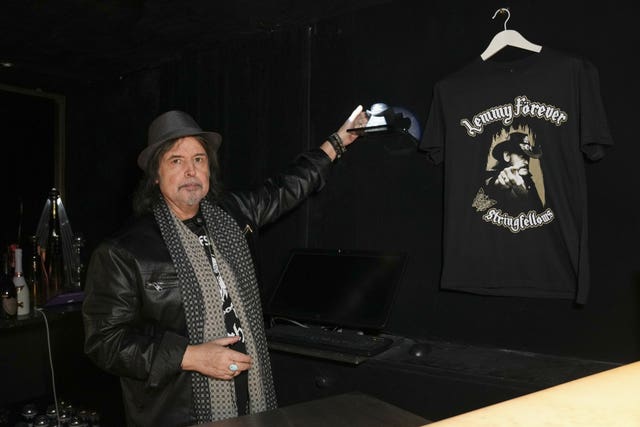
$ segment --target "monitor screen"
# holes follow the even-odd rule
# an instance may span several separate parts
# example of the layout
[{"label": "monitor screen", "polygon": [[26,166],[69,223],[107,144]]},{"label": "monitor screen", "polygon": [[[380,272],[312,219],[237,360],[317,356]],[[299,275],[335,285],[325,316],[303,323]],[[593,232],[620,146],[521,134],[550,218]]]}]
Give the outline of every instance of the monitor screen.
[{"label": "monitor screen", "polygon": [[406,255],[402,253],[388,253],[365,251],[293,249],[280,279],[267,307],[268,314],[273,318],[284,318],[297,321],[305,321],[320,325],[331,325],[340,327],[373,330],[380,330],[386,325],[397,287],[402,275],[406,261]]}]

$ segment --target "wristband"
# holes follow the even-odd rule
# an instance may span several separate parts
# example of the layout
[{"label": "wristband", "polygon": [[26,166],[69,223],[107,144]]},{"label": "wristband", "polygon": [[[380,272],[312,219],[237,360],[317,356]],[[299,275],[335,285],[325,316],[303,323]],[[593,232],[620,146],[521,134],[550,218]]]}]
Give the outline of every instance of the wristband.
[{"label": "wristband", "polygon": [[346,152],[346,147],[345,147],[343,142],[339,135],[336,133],[332,133],[328,138],[328,140],[331,144],[333,148],[336,153],[336,157],[339,158]]}]

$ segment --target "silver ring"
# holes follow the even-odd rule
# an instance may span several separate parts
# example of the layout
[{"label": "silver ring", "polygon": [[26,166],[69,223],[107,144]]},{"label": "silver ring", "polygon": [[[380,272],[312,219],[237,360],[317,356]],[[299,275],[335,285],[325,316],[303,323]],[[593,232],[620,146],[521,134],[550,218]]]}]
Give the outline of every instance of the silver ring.
[{"label": "silver ring", "polygon": [[238,370],[238,366],[234,363],[233,363],[229,365],[229,370],[233,372],[237,371]]}]

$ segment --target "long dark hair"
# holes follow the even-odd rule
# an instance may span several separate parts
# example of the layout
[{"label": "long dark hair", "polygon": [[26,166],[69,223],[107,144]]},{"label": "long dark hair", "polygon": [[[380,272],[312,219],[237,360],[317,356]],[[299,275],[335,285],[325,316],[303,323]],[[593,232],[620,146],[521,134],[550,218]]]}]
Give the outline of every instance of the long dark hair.
[{"label": "long dark hair", "polygon": [[[160,191],[157,183],[160,160],[166,152],[168,152],[179,139],[174,139],[162,143],[155,152],[148,162],[144,171],[144,175],[139,182],[133,197],[133,210],[135,215],[138,216],[151,212],[155,203],[160,199]],[[204,139],[198,136],[194,136],[203,146],[207,154],[210,174],[209,183],[209,191],[206,197],[215,199],[219,197],[222,191],[222,184],[219,177],[220,169],[217,153],[211,147]]]}]

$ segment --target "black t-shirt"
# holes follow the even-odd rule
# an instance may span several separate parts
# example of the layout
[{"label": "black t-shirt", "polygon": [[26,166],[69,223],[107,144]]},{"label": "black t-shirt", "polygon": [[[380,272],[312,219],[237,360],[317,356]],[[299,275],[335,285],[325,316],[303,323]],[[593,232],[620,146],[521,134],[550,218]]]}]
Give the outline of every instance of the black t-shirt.
[{"label": "black t-shirt", "polygon": [[589,284],[586,183],[584,159],[598,160],[612,143],[599,90],[598,72],[589,61],[544,47],[541,52],[512,62],[483,61],[479,58],[436,84],[429,116],[420,146],[434,164],[444,161],[444,246],[441,288],[490,295],[544,297],[573,299],[582,304],[586,302]]}]

